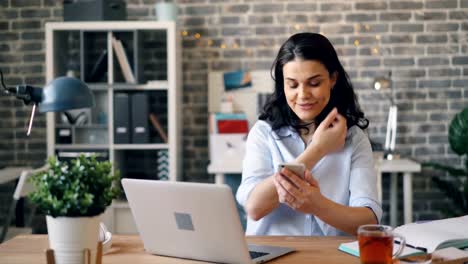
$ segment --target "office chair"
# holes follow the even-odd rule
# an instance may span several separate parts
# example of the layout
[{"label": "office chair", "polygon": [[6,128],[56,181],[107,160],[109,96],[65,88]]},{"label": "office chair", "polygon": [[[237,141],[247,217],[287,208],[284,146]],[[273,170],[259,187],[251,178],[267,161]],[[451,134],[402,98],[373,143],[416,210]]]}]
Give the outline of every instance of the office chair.
[{"label": "office chair", "polygon": [[[22,198],[28,195],[28,194],[33,189],[32,185],[28,182],[28,178],[33,175],[39,172],[46,170],[48,168],[48,164],[44,166],[34,170],[23,170],[16,186],[15,191],[13,195],[13,199],[10,205],[6,219],[4,223],[2,232],[0,238],[0,244],[5,240],[10,225],[11,219],[15,211],[18,201]],[[25,223],[26,226],[30,226],[35,212],[36,207],[33,205],[30,215]]]}]

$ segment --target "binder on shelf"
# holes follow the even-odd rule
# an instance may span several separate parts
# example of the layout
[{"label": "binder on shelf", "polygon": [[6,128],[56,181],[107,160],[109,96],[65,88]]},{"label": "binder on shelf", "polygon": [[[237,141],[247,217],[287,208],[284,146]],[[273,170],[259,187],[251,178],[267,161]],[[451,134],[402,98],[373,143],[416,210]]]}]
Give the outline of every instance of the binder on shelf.
[{"label": "binder on shelf", "polygon": [[156,114],[152,113],[150,113],[149,116],[150,122],[151,120],[152,125],[158,133],[161,138],[162,139],[164,143],[168,143],[168,138],[166,133],[164,130],[164,129],[157,118]]},{"label": "binder on shelf", "polygon": [[135,77],[132,70],[126,53],[121,41],[113,36],[112,37],[112,45],[118,60],[121,69],[125,79],[127,83],[136,83]]},{"label": "binder on shelf", "polygon": [[131,137],[132,139],[132,143],[140,143],[140,144],[149,142],[149,135],[148,124],[149,108],[148,95],[145,93],[135,93],[131,95],[131,107],[132,133]]},{"label": "binder on shelf", "polygon": [[123,144],[130,143],[130,106],[129,95],[126,93],[116,93],[114,97],[114,142],[117,144]]}]

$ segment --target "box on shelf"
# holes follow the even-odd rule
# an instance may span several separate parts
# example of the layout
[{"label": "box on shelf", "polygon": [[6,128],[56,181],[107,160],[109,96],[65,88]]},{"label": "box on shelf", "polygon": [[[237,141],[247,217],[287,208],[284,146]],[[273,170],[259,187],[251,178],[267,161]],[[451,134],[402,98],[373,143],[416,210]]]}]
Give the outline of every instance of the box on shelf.
[{"label": "box on shelf", "polygon": [[126,20],[127,13],[126,8],[126,2],[122,0],[63,0],[63,15],[64,21],[90,21],[113,20]]}]

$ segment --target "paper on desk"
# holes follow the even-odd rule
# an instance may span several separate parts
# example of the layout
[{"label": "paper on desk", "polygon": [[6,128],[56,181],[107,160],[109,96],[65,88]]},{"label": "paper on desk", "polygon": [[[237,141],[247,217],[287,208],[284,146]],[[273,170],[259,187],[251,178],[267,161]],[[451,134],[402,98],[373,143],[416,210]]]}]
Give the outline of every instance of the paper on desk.
[{"label": "paper on desk", "polygon": [[[358,241],[354,241],[352,242],[344,243],[340,244],[339,248],[338,249],[342,251],[357,257],[359,257],[359,246]],[[402,253],[399,257],[404,257],[422,254],[424,254],[424,252],[423,251],[408,247],[405,247]],[[399,248],[399,244],[395,243],[393,249],[393,253],[394,255]]]}]

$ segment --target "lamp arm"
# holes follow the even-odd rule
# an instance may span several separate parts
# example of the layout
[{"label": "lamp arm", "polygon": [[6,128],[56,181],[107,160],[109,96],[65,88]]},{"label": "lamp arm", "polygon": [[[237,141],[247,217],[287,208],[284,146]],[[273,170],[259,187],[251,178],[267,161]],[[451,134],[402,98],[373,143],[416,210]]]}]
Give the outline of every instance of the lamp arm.
[{"label": "lamp arm", "polygon": [[23,102],[28,106],[31,102],[36,105],[40,103],[42,99],[42,88],[39,88],[28,85],[19,85],[14,88],[9,89],[9,91],[13,91],[17,98],[23,100]]},{"label": "lamp arm", "polygon": [[15,87],[17,88],[7,88],[4,82],[3,72],[0,69],[0,79],[1,85],[5,91],[7,95],[14,95],[19,99],[23,100],[23,102],[27,105],[31,103],[32,102],[37,105],[41,102],[42,98],[42,88],[38,88],[28,85],[19,85]]}]

